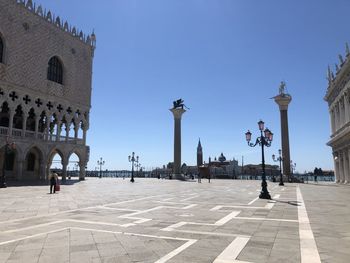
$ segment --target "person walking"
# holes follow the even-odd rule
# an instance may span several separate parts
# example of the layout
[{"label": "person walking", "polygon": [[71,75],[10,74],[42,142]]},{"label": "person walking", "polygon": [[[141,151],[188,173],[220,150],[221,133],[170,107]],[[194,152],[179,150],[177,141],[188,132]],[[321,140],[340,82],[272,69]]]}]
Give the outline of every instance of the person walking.
[{"label": "person walking", "polygon": [[50,194],[52,194],[52,191],[55,195],[56,189],[55,191],[56,185],[56,178],[55,173],[51,173],[50,176],[50,180],[49,178],[50,182]]},{"label": "person walking", "polygon": [[317,183],[317,175],[319,174],[319,170],[320,169],[316,168],[314,170],[314,182]]}]

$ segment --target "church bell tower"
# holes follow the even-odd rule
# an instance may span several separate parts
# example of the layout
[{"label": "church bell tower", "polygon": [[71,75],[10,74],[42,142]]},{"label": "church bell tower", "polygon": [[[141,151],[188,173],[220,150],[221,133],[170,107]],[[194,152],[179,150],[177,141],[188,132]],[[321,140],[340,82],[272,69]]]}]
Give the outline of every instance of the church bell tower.
[{"label": "church bell tower", "polygon": [[199,140],[197,148],[197,165],[198,167],[202,165],[203,163],[203,155],[201,143],[199,138]]}]

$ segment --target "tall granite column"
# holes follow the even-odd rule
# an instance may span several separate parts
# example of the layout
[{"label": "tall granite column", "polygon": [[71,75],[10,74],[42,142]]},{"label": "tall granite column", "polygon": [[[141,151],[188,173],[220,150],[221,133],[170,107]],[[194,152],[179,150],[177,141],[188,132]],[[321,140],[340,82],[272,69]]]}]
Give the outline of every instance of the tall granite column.
[{"label": "tall granite column", "polygon": [[290,171],[291,173],[290,164],[290,152],[289,141],[288,120],[288,106],[292,99],[291,95],[290,94],[286,94],[284,90],[285,86],[285,82],[281,82],[281,85],[279,89],[280,93],[280,94],[274,97],[275,101],[278,105],[280,110],[281,130],[281,142],[282,146],[283,168],[283,174],[288,177],[288,181],[290,181]]},{"label": "tall granite column", "polygon": [[184,180],[184,177],[181,172],[181,120],[182,114],[186,112],[187,111],[181,108],[173,108],[169,110],[174,114],[174,161],[173,174],[175,178],[176,179],[180,180]]}]

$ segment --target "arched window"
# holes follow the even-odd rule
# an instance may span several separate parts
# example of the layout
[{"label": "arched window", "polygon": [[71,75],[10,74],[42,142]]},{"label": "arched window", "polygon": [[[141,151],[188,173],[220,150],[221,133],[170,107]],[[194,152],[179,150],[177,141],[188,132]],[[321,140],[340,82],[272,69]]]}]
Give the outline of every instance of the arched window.
[{"label": "arched window", "polygon": [[47,79],[58,83],[61,84],[63,84],[63,68],[62,64],[59,59],[55,56],[50,59],[48,64]]},{"label": "arched window", "polygon": [[3,55],[4,52],[4,44],[2,39],[0,36],[0,63],[4,63],[3,62],[4,53]]}]

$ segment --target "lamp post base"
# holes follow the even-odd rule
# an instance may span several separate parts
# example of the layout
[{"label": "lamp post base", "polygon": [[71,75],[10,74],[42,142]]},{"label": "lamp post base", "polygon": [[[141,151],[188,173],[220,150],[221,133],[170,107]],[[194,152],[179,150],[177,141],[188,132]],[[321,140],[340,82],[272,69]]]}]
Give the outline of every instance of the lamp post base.
[{"label": "lamp post base", "polygon": [[267,192],[264,192],[262,191],[259,196],[260,199],[271,199],[271,197],[269,193],[270,192],[265,191]]},{"label": "lamp post base", "polygon": [[7,188],[7,187],[6,183],[1,183],[0,186],[0,188]]},{"label": "lamp post base", "polygon": [[282,182],[279,183],[280,186],[284,186],[284,183]]},{"label": "lamp post base", "polygon": [[132,178],[131,177],[130,182],[134,183],[134,178]]},{"label": "lamp post base", "polygon": [[185,176],[182,174],[171,174],[169,177],[169,179],[172,179],[173,178],[177,180],[184,181],[185,181]]}]

